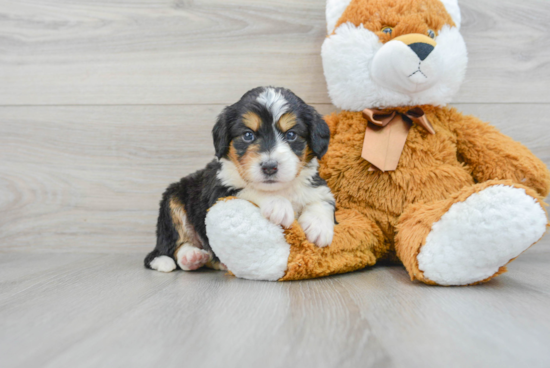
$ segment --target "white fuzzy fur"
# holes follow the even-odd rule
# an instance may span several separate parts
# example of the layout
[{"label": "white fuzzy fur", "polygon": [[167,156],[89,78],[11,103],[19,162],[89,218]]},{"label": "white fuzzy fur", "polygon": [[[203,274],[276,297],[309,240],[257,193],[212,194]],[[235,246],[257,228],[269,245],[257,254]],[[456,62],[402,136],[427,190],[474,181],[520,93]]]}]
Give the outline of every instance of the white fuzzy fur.
[{"label": "white fuzzy fur", "polygon": [[[429,104],[443,106],[449,103],[458,90],[464,78],[467,65],[467,50],[463,39],[457,27],[443,26],[436,39],[437,45],[427,59],[422,61],[404,44],[399,41],[391,41],[383,45],[376,34],[361,26],[357,27],[348,22],[338,27],[333,35],[329,36],[324,42],[322,49],[323,66],[329,93],[334,105],[341,109],[352,111],[361,111],[367,108],[380,108]],[[420,67],[428,78],[423,78],[421,74],[411,75]]]},{"label": "white fuzzy fur", "polygon": [[270,222],[262,216],[258,207],[245,200],[236,199],[217,203],[209,211],[206,218],[206,226],[210,244],[214,252],[237,277],[254,280],[260,280],[275,281],[283,277],[286,271],[288,259],[290,252],[290,246],[286,241],[282,228]]},{"label": "white fuzzy fur", "polygon": [[457,0],[441,0],[441,1],[444,5],[447,11],[453,20],[457,27],[458,28],[460,29],[461,23],[461,14],[459,6]]},{"label": "white fuzzy fur", "polygon": [[151,261],[150,266],[154,270],[167,273],[171,272],[176,269],[176,264],[174,260],[170,257],[166,256],[160,256],[155,258]]},{"label": "white fuzzy fur", "polygon": [[508,186],[498,185],[486,189],[471,196],[463,202],[456,203],[434,224],[417,258],[419,267],[424,273],[425,277],[441,285],[466,285],[487,279],[496,273],[500,267],[519,255],[542,237],[546,230],[547,218],[544,211],[535,199],[527,195],[524,190]]},{"label": "white fuzzy fur", "polygon": [[327,34],[331,34],[334,30],[337,23],[348,6],[351,2],[351,0],[327,0],[326,9],[327,30]]}]

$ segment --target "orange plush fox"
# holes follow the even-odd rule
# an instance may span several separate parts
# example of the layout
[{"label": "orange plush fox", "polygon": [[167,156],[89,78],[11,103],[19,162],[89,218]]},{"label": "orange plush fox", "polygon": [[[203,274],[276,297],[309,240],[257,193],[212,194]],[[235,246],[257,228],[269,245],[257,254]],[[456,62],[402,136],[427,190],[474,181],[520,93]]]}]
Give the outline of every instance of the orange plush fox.
[{"label": "orange plush fox", "polygon": [[487,281],[506,270],[505,266],[542,237],[549,223],[541,201],[550,191],[550,174],[544,164],[525,147],[472,116],[466,116],[447,106],[464,78],[467,62],[467,52],[460,30],[461,17],[457,0],[329,0],[327,4],[328,35],[321,51],[330,98],[342,112],[326,117],[331,133],[330,148],[320,163],[320,173],[334,193],[337,209],[333,243],[329,247],[319,248],[308,241],[297,221],[290,229],[284,230],[263,219],[257,207],[241,199],[229,199],[218,203],[210,209],[206,222],[211,246],[224,264],[238,277],[262,280],[291,280],[311,278],[352,271],[376,264],[380,260],[397,260],[403,263],[411,278],[433,285],[467,285]]}]

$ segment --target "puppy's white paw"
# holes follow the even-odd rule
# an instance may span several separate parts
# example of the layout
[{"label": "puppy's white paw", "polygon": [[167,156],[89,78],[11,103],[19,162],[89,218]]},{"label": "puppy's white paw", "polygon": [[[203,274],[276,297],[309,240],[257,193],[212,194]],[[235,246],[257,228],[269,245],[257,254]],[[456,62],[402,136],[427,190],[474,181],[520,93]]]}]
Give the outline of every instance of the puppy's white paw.
[{"label": "puppy's white paw", "polygon": [[288,229],[294,221],[295,216],[294,211],[292,205],[289,200],[283,197],[276,196],[266,200],[260,207],[262,215],[273,223],[277,225],[281,225]]},{"label": "puppy's white paw", "polygon": [[176,264],[174,260],[170,257],[166,256],[160,256],[153,259],[150,264],[150,267],[155,270],[161,272],[169,273],[176,269]]},{"label": "puppy's white paw", "polygon": [[177,262],[181,269],[186,271],[190,271],[195,270],[207,264],[211,259],[211,254],[207,251],[197,248],[189,244],[185,244],[178,249],[176,256]]},{"label": "puppy's white paw", "polygon": [[330,245],[332,242],[334,234],[334,221],[333,212],[328,213],[328,211],[321,211],[317,212],[312,210],[308,210],[301,215],[298,221],[305,233],[308,240],[309,241],[315,244],[319,247],[324,247]]}]

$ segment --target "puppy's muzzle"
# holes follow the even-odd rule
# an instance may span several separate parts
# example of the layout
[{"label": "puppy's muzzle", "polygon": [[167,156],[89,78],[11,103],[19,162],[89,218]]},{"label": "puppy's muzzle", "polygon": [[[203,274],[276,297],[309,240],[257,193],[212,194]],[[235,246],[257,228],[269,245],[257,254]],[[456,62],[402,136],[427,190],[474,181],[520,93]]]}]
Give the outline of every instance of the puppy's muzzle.
[{"label": "puppy's muzzle", "polygon": [[278,170],[278,163],[275,161],[268,161],[266,162],[262,162],[260,166],[261,166],[262,172],[267,176],[272,176],[276,174]]}]

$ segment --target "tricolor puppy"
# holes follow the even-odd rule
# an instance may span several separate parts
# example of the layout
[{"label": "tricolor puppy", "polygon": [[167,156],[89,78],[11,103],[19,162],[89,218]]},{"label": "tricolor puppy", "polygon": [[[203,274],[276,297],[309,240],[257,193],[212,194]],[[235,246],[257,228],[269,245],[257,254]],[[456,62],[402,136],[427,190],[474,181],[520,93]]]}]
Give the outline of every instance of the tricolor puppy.
[{"label": "tricolor puppy", "polygon": [[321,247],[329,245],[333,237],[335,200],[326,183],[318,174],[318,161],[327,151],[330,135],[328,126],[317,112],[289,90],[281,88],[261,87],[247,92],[239,102],[225,108],[219,116],[213,131],[216,159],[201,170],[184,178],[168,187],[162,198],[157,226],[157,243],[155,248],[145,259],[145,267],[164,272],[173,271],[178,266],[184,270],[195,270],[205,265],[217,269],[224,268],[210,248],[206,232],[205,221],[207,210],[221,198],[233,195],[248,200],[258,205],[263,215],[275,224],[290,228],[297,214],[299,222],[310,241]]}]

